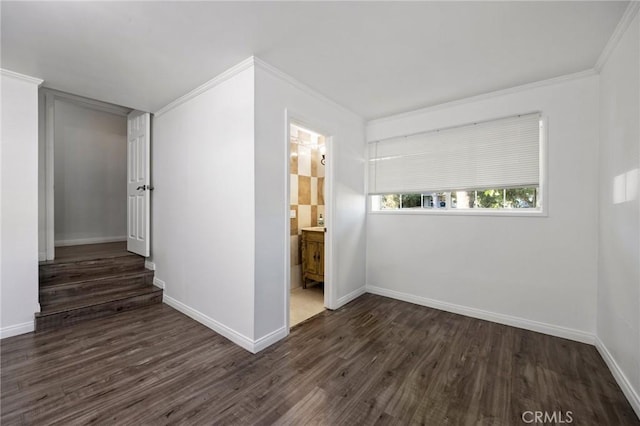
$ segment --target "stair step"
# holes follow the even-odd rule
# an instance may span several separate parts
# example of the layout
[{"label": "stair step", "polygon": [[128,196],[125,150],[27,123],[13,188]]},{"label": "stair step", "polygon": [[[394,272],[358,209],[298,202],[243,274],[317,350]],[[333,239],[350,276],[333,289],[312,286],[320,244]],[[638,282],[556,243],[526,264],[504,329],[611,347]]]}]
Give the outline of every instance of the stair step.
[{"label": "stair step", "polygon": [[145,268],[145,257],[126,251],[126,242],[117,242],[88,245],[60,247],[56,249],[56,260],[40,262],[39,267],[40,282],[39,289],[39,299],[41,312],[35,314],[35,331],[49,330],[71,325],[87,320],[103,317],[144,306],[162,302],[163,290],[153,285],[154,272]]},{"label": "stair step", "polygon": [[112,281],[108,284],[95,284],[103,280],[86,281],[83,285],[60,285],[47,287],[40,291],[40,301],[41,311],[46,312],[54,310],[59,310],[70,309],[77,306],[81,306],[88,303],[92,300],[107,300],[117,298],[123,294],[145,288],[152,288],[152,284],[153,274],[148,279],[148,274],[139,274],[139,275],[121,280],[110,278],[103,281]]},{"label": "stair step", "polygon": [[131,255],[132,253],[127,251],[127,244],[124,240],[120,242],[104,243],[70,246],[55,247],[55,260],[41,262],[41,264],[60,263],[66,263],[84,260],[100,259],[104,258],[117,257],[125,255]]},{"label": "stair step", "polygon": [[106,257],[97,259],[90,259],[66,261],[54,261],[40,264],[39,269],[39,275],[40,287],[75,282],[126,273],[133,272],[144,272],[145,268],[144,264],[146,260],[142,257],[131,253],[127,253],[119,256]]},{"label": "stair step", "polygon": [[37,332],[54,329],[75,324],[82,321],[108,316],[119,312],[131,310],[140,307],[162,302],[163,290],[153,285],[145,285],[123,289],[117,293],[97,295],[89,294],[84,297],[77,297],[65,303],[50,305],[44,308],[42,312],[35,314],[35,327]]},{"label": "stair step", "polygon": [[50,303],[41,304],[41,314],[57,313],[82,308],[88,306],[98,305],[116,300],[124,299],[130,297],[155,291],[159,288],[152,285],[134,285],[111,288],[106,291],[94,293],[81,294],[73,297],[61,298]]},{"label": "stair step", "polygon": [[39,293],[39,300],[40,304],[49,304],[56,300],[90,294],[98,294],[102,292],[110,292],[126,286],[137,285],[141,286],[153,284],[154,272],[150,270],[145,270],[141,272],[132,272],[128,273],[82,280],[49,285],[41,287]]}]

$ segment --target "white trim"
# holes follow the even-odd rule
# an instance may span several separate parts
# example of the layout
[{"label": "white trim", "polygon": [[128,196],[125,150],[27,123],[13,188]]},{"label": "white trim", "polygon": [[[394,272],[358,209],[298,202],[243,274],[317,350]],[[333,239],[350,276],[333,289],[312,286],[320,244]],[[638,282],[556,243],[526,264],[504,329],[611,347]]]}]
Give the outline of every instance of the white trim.
[{"label": "white trim", "polygon": [[38,260],[39,262],[44,261],[46,261],[46,252],[39,252],[38,255]]},{"label": "white trim", "polygon": [[346,295],[341,297],[337,300],[337,305],[335,309],[337,309],[343,306],[359,297],[367,292],[367,287],[363,286]]},{"label": "white trim", "polygon": [[[367,127],[380,123],[411,117],[416,115],[425,114],[435,111],[490,99],[493,98],[530,90],[541,87],[563,83],[568,81],[591,77],[597,75],[596,69],[589,69],[583,71],[552,78],[509,88],[499,90],[435,105],[402,113],[397,114],[367,121]],[[367,143],[378,139],[371,139],[367,133],[366,138]]]},{"label": "white trim", "polygon": [[583,331],[569,328],[513,316],[478,309],[422,297],[374,286],[366,285],[367,292],[408,302],[453,313],[480,319],[550,335],[589,344],[594,344],[596,335]]},{"label": "white trim", "polygon": [[324,256],[325,260],[323,273],[325,282],[324,289],[324,303],[326,308],[331,309],[338,309],[340,305],[337,299],[338,291],[338,284],[335,271],[338,260],[335,256],[336,251],[335,248],[336,244],[335,231],[336,203],[334,191],[334,172],[335,168],[334,143],[334,137],[325,133],[325,153],[326,159],[324,169],[324,222],[325,226],[324,247]]},{"label": "white trim", "polygon": [[55,240],[55,247],[72,246],[76,245],[93,244],[105,243],[126,241],[126,236],[119,236],[115,237],[103,237],[89,238],[66,240]]},{"label": "white trim", "polygon": [[252,56],[235,65],[208,81],[184,95],[176,99],[158,110],[154,113],[154,117],[158,117],[203,93],[212,88],[233,77],[251,67],[254,65],[255,58]]},{"label": "white trim", "polygon": [[153,281],[153,285],[154,285],[164,290],[166,289],[166,283],[162,280],[156,277],[154,277]]},{"label": "white trim", "polygon": [[277,342],[287,337],[289,333],[288,326],[284,326],[254,341],[253,346],[252,352],[255,353],[259,352]]},{"label": "white trim", "polygon": [[54,198],[55,194],[54,189],[54,169],[55,165],[54,148],[55,123],[54,119],[55,115],[55,96],[52,92],[44,94],[45,102],[44,118],[45,122],[44,136],[45,140],[44,146],[45,152],[45,180],[44,184],[45,190],[45,242],[46,260],[53,260],[55,257],[55,215]]},{"label": "white trim", "polygon": [[4,327],[0,329],[0,339],[2,339],[18,335],[29,333],[34,331],[35,329],[34,325],[34,321],[30,321],[24,323],[12,325],[10,326]]},{"label": "white trim", "polygon": [[102,101],[88,98],[45,87],[41,90],[46,94],[52,94],[55,100],[61,100],[83,107],[125,117],[132,111],[132,109]]},{"label": "white trim", "polygon": [[290,75],[264,61],[257,57],[252,57],[253,62],[256,67],[259,67],[273,76],[289,84],[311,96],[336,108],[355,117],[356,117],[364,123],[364,118],[360,115],[344,106],[334,101],[308,86],[302,83]]},{"label": "white trim", "polygon": [[6,69],[0,68],[1,75],[37,85],[38,87],[42,84],[44,80],[26,75],[12,71]]},{"label": "white trim", "polygon": [[147,260],[145,260],[145,267],[146,269],[155,271],[156,270],[156,266],[155,263]]},{"label": "white trim", "polygon": [[216,332],[246,350],[250,352],[254,353],[255,342],[242,334],[213,319],[177,300],[163,293],[163,302]]},{"label": "white trim", "polygon": [[364,170],[364,178],[365,210],[364,221],[365,243],[364,254],[365,258],[364,263],[364,272],[365,294],[366,292],[366,284],[369,279],[369,268],[367,267],[369,260],[367,237],[369,230],[369,224],[370,218],[369,214],[372,209],[371,197],[365,194],[369,194],[369,174],[368,159],[369,151],[368,144],[366,140],[366,126],[365,129],[365,140],[363,146],[363,155],[362,157],[365,163]]},{"label": "white trim", "polygon": [[595,344],[598,351],[604,360],[621,389],[638,417],[640,417],[640,397],[623,371],[617,363],[612,355],[601,340],[596,335]]},{"label": "white trim", "polygon": [[290,142],[290,134],[291,124],[288,111],[289,110],[285,109],[284,119],[285,133],[285,147],[284,151],[285,155],[285,180],[284,184],[285,192],[285,205],[287,213],[284,218],[285,240],[285,247],[284,257],[285,261],[284,268],[285,285],[284,304],[284,315],[285,321],[284,326],[289,333],[290,327],[290,294],[292,289],[291,280],[291,219],[290,221],[291,191],[290,185],[291,177],[291,162],[290,157],[291,153]]},{"label": "white trim", "polygon": [[614,51],[620,41],[631,23],[640,9],[640,2],[636,1],[630,1],[625,11],[599,57],[594,67],[597,72],[599,73],[605,65],[613,51]]}]

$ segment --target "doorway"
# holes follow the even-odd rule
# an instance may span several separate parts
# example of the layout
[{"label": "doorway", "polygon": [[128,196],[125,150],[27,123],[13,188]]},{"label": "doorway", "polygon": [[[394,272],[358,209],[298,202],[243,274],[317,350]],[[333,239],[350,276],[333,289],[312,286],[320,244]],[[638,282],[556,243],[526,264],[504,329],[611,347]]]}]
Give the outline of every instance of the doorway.
[{"label": "doorway", "polygon": [[150,185],[150,114],[50,89],[46,88],[40,90],[39,195],[39,261],[54,261],[56,247],[122,243],[128,250],[146,257],[149,253],[149,190],[153,189]]},{"label": "doorway", "polygon": [[289,327],[293,327],[324,311],[325,307],[325,287],[329,284],[326,279],[328,267],[325,254],[327,243],[326,239],[328,224],[326,220],[328,213],[326,191],[328,174],[326,172],[328,137],[294,121],[289,123],[289,208],[290,236],[289,241],[290,263],[289,298]]},{"label": "doorway", "polygon": [[126,197],[127,125],[126,116],[113,114],[61,99],[55,101],[54,198],[54,247],[75,246],[89,244],[124,242],[126,238]]}]

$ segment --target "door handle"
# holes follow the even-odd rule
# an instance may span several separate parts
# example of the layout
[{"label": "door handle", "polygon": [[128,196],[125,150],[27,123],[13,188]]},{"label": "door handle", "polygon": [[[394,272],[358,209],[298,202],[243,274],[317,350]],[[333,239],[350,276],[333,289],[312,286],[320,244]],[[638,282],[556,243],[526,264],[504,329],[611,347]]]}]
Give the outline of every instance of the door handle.
[{"label": "door handle", "polygon": [[150,191],[154,189],[155,188],[149,185],[141,185],[136,188],[136,190],[148,190]]}]

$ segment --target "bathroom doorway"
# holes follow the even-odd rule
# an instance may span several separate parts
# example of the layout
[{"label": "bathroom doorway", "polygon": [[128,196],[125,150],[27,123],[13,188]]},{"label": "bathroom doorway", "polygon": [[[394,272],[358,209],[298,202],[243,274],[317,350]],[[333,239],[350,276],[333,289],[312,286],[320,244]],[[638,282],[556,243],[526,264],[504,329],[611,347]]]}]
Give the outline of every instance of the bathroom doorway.
[{"label": "bathroom doorway", "polygon": [[326,189],[327,137],[298,123],[293,122],[289,123],[289,176],[290,260],[289,311],[289,327],[293,327],[324,311],[325,307],[325,272],[327,265],[325,253],[326,249],[327,221]]}]

